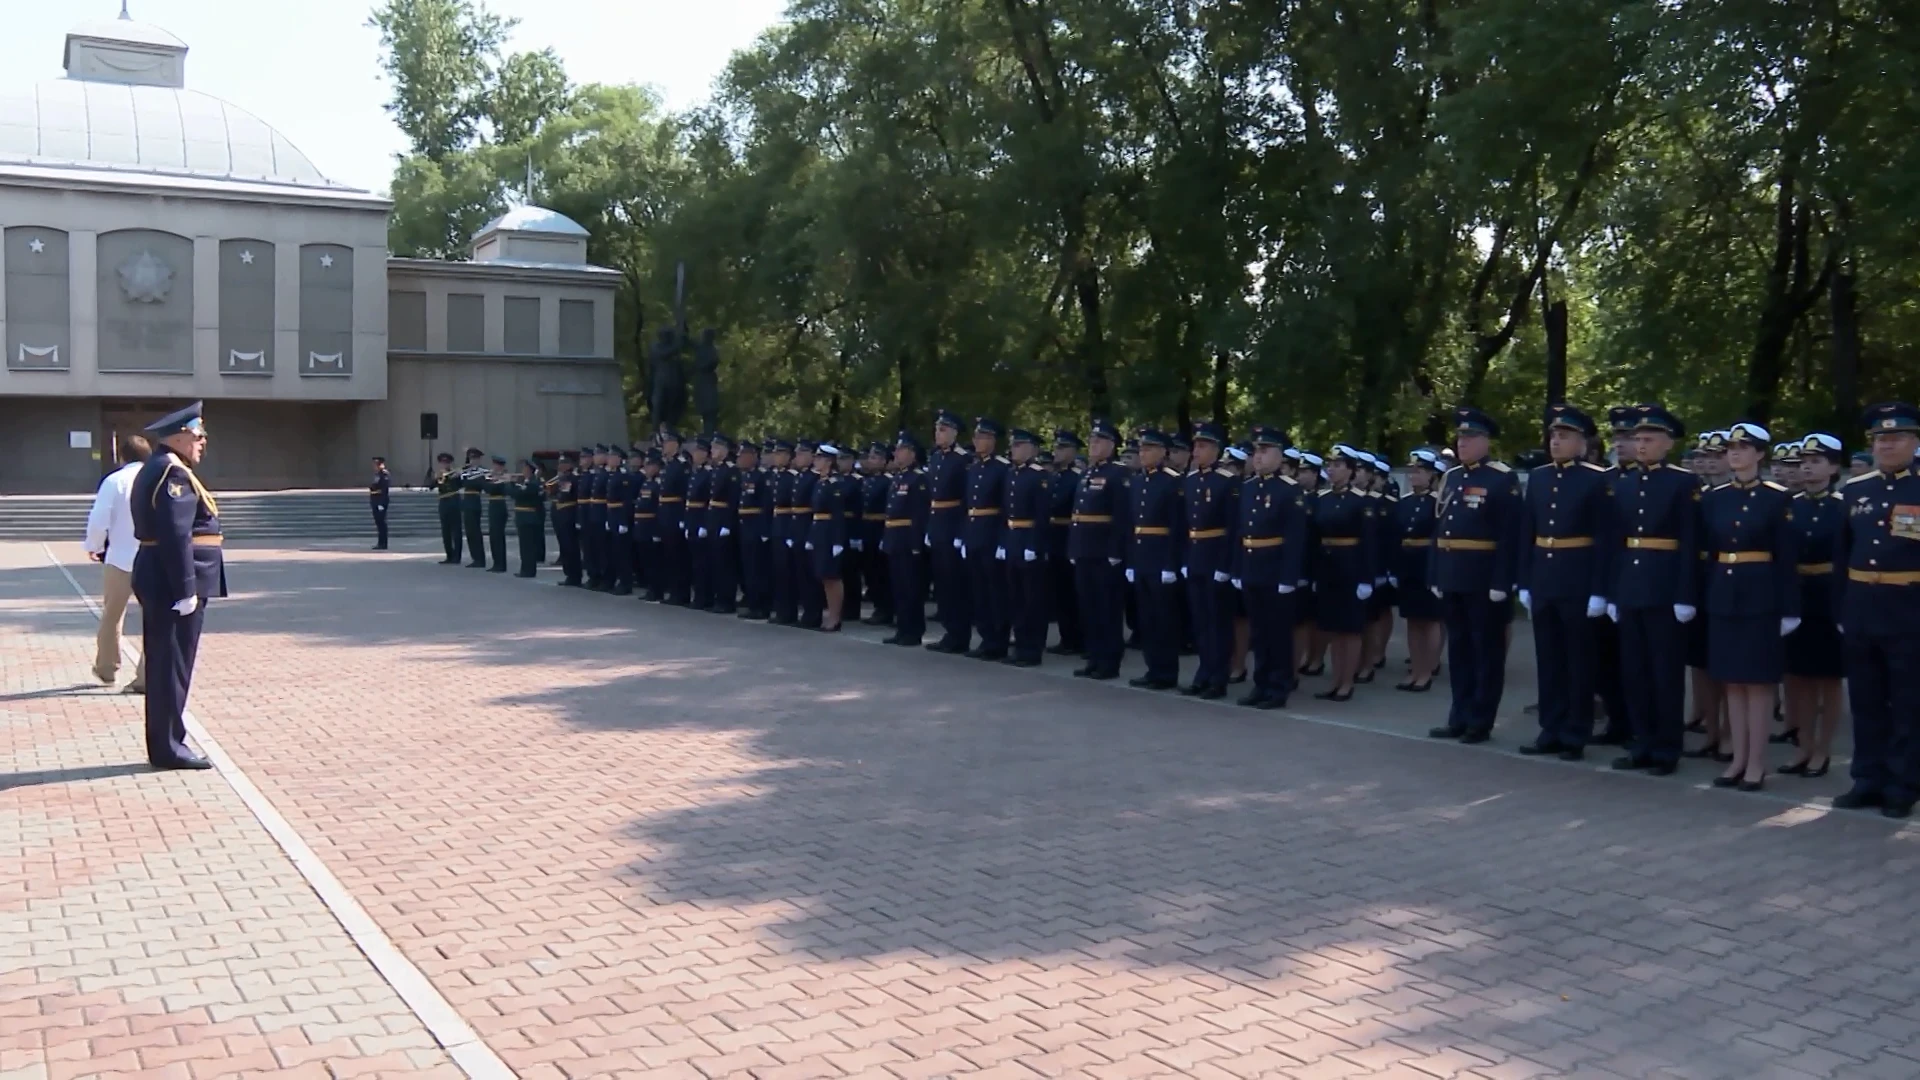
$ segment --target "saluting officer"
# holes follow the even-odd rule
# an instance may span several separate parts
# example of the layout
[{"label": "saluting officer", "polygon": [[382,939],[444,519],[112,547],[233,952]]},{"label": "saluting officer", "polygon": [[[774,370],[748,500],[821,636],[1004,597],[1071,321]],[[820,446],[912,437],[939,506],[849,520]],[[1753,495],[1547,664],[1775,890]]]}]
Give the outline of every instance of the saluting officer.
[{"label": "saluting officer", "polygon": [[686,532],[686,507],[689,482],[689,463],[682,451],[680,434],[670,429],[662,429],[659,435],[663,463],[659,486],[657,530],[659,559],[660,587],[664,603],[681,606],[689,604],[690,574]]},{"label": "saluting officer", "polygon": [[1237,523],[1237,478],[1219,462],[1228,435],[1218,424],[1208,421],[1197,424],[1192,442],[1191,471],[1183,478],[1186,541],[1181,575],[1185,578],[1191,628],[1198,661],[1193,680],[1181,693],[1209,700],[1225,697],[1234,638],[1231,577],[1234,562],[1233,531]]},{"label": "saluting officer", "polygon": [[768,471],[761,467],[761,447],[750,440],[739,445],[735,514],[738,520],[738,550],[742,604],[738,617],[751,620],[765,620],[770,613],[771,586],[768,556],[773,492]]},{"label": "saluting officer", "polygon": [[1011,434],[1012,467],[1005,482],[1005,528],[1001,542],[1009,588],[1012,634],[1010,664],[1026,668],[1039,665],[1047,637],[1049,612],[1047,550],[1050,539],[1051,498],[1048,491],[1050,470],[1037,459],[1038,439],[1031,431],[1015,428]]},{"label": "saluting officer", "polygon": [[961,420],[953,413],[943,409],[936,412],[934,428],[934,447],[926,467],[930,493],[929,529],[926,541],[931,551],[930,563],[937,618],[944,630],[941,639],[925,646],[932,651],[956,654],[968,652],[972,636],[972,591],[964,555],[969,456],[960,450],[956,442]]},{"label": "saluting officer", "polygon": [[462,484],[459,472],[454,467],[454,459],[452,453],[442,452],[436,456],[438,471],[435,480],[438,515],[445,556],[442,565],[458,565],[462,557],[462,536],[460,514],[460,499]]},{"label": "saluting officer", "polygon": [[1464,406],[1454,409],[1458,465],[1445,476],[1430,586],[1441,595],[1448,634],[1452,704],[1447,723],[1430,731],[1432,737],[1456,738],[1465,743],[1480,743],[1489,739],[1503,694],[1508,627],[1512,616],[1511,598],[1518,574],[1518,548],[1523,519],[1518,480],[1507,466],[1489,458],[1490,441],[1499,435],[1497,422],[1476,407]]},{"label": "saluting officer", "polygon": [[466,546],[470,559],[468,568],[486,569],[487,561],[484,528],[484,512],[488,470],[484,461],[486,454],[477,448],[469,448],[465,453],[466,461],[460,474],[461,486],[461,514]]},{"label": "saluting officer", "polygon": [[1113,459],[1119,439],[1117,429],[1105,419],[1095,419],[1090,428],[1087,467],[1077,480],[1070,512],[1070,529],[1065,554],[1072,564],[1074,580],[1072,598],[1077,603],[1087,662],[1073,674],[1102,681],[1118,678],[1124,654],[1123,612],[1126,581],[1122,569],[1127,551],[1127,515],[1129,508],[1126,467]]},{"label": "saluting officer", "polygon": [[1614,484],[1617,537],[1609,556],[1612,586],[1607,592],[1609,616],[1619,622],[1622,670],[1634,674],[1624,682],[1634,734],[1629,753],[1612,762],[1615,769],[1643,769],[1658,777],[1674,773],[1683,745],[1685,690],[1685,624],[1696,617],[1698,589],[1697,531],[1702,487],[1699,477],[1666,461],[1677,439],[1684,437],[1684,426],[1658,403],[1635,406],[1635,460],[1624,467]]},{"label": "saluting officer", "polygon": [[894,633],[885,643],[907,647],[919,646],[926,630],[924,561],[929,515],[929,488],[925,470],[916,463],[922,448],[911,434],[902,430],[896,439],[893,452],[894,471],[889,486],[881,548],[889,564],[894,602]]},{"label": "saluting officer", "polygon": [[1009,628],[1007,592],[1004,507],[1010,466],[1008,459],[995,453],[1003,428],[989,416],[976,419],[973,438],[974,455],[967,468],[966,519],[962,540],[970,587],[970,609],[981,644],[965,654],[974,659],[999,660],[1007,657]]},{"label": "saluting officer", "polygon": [[1134,687],[1164,691],[1178,687],[1181,628],[1177,570],[1185,564],[1186,515],[1182,492],[1182,476],[1167,464],[1169,437],[1154,429],[1143,429],[1138,435],[1140,472],[1129,484],[1127,580],[1135,592],[1146,674],[1129,681]]},{"label": "saluting officer", "polygon": [[1874,469],[1850,480],[1841,491],[1848,511],[1839,541],[1844,564],[1835,568],[1836,609],[1840,615],[1854,728],[1852,788],[1833,801],[1842,810],[1878,806],[1887,818],[1908,818],[1920,791],[1920,479],[1912,465],[1920,445],[1920,410],[1902,401],[1871,406],[1864,418]]},{"label": "saluting officer", "polygon": [[1078,463],[1079,455],[1086,448],[1076,433],[1065,428],[1054,432],[1053,473],[1049,480],[1049,533],[1047,549],[1048,581],[1050,600],[1050,619],[1058,624],[1059,642],[1046,651],[1059,655],[1082,655],[1085,651],[1080,605],[1075,596],[1075,575],[1070,553],[1072,519],[1083,469]]},{"label": "saluting officer", "polygon": [[1546,413],[1547,441],[1551,463],[1532,469],[1526,491],[1519,569],[1520,601],[1532,617],[1539,686],[1539,737],[1518,747],[1522,755],[1557,754],[1565,761],[1581,760],[1593,727],[1594,665],[1593,626],[1605,618],[1609,546],[1603,540],[1612,534],[1612,483],[1605,470],[1587,460],[1587,441],[1597,437],[1597,427],[1589,416],[1568,404],[1550,406]]},{"label": "saluting officer", "polygon": [[1250,692],[1238,701],[1243,706],[1266,710],[1284,708],[1296,685],[1293,642],[1294,615],[1292,609],[1304,568],[1308,532],[1307,517],[1299,484],[1280,471],[1289,442],[1285,434],[1271,427],[1256,426],[1252,433],[1251,475],[1240,486],[1237,501],[1237,537],[1233,583],[1240,591],[1247,611],[1253,667]]},{"label": "saluting officer", "polygon": [[738,526],[739,473],[731,459],[733,441],[726,434],[714,433],[710,438],[710,459],[706,524],[711,564],[711,594],[709,610],[719,614],[736,614],[739,587],[738,548],[735,536]]},{"label": "saluting officer", "polygon": [[376,542],[372,550],[387,550],[389,541],[387,517],[390,506],[391,477],[384,457],[376,456],[372,458],[374,473],[369,486],[370,509],[376,530]]},{"label": "saluting officer", "polygon": [[575,470],[577,455],[569,450],[559,454],[555,477],[549,483],[553,504],[552,520],[564,578],[559,584],[565,587],[580,587],[582,583],[581,557],[579,543],[578,476]]}]

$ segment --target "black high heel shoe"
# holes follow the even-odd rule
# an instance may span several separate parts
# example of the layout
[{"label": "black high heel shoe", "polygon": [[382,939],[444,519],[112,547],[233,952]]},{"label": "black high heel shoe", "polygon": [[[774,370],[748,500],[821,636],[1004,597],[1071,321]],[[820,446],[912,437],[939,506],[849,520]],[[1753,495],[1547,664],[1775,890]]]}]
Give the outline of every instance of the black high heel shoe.
[{"label": "black high heel shoe", "polygon": [[1830,763],[1830,758],[1822,761],[1821,765],[1817,769],[1809,767],[1797,775],[1810,779],[1824,777],[1829,772]]},{"label": "black high heel shoe", "polygon": [[1432,689],[1432,680],[1430,679],[1423,683],[1417,683],[1410,681],[1397,684],[1395,690],[1413,693],[1425,693]]},{"label": "black high heel shoe", "polygon": [[1801,761],[1777,767],[1776,772],[1783,775],[1806,776],[1811,761]]},{"label": "black high heel shoe", "polygon": [[1334,702],[1344,702],[1350,700],[1354,693],[1350,686],[1345,692],[1329,691],[1317,693],[1313,695],[1316,699]]},{"label": "black high heel shoe", "polygon": [[1738,791],[1745,792],[1758,792],[1764,790],[1764,778],[1760,779],[1748,780],[1743,778],[1738,781],[1736,786]]},{"label": "black high heel shoe", "polygon": [[1733,788],[1744,783],[1743,779],[1739,777],[1722,775],[1714,777],[1711,782],[1711,786],[1717,788]]},{"label": "black high heel shoe", "polygon": [[1304,676],[1313,677],[1317,677],[1325,674],[1326,667],[1324,663],[1310,666],[1304,665],[1297,669],[1297,673]]},{"label": "black high heel shoe", "polygon": [[1777,745],[1788,744],[1799,746],[1799,733],[1796,729],[1769,736],[1769,743]]},{"label": "black high heel shoe", "polygon": [[1373,669],[1369,669],[1363,673],[1355,676],[1354,681],[1357,684],[1366,684],[1374,681],[1375,674]]},{"label": "black high heel shoe", "polygon": [[1708,744],[1694,750],[1686,750],[1682,752],[1682,757],[1696,759],[1717,759],[1718,751],[1718,744]]}]

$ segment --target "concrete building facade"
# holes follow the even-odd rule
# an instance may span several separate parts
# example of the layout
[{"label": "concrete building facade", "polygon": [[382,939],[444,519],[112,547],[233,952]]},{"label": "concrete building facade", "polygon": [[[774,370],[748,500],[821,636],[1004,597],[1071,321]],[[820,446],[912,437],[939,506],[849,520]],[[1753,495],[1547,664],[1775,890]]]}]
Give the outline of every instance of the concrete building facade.
[{"label": "concrete building facade", "polygon": [[224,489],[350,486],[363,479],[370,455],[385,455],[403,481],[421,477],[434,452],[472,445],[513,457],[624,436],[624,405],[612,338],[616,272],[586,263],[586,231],[562,216],[533,206],[510,210],[475,236],[473,259],[462,263],[388,257],[386,199],[330,181],[282,135],[237,107],[185,87],[187,46],[160,29],[123,19],[79,26],[65,39],[65,78],[0,93],[0,426],[10,435],[0,457],[0,494],[87,491],[112,461],[115,439],[188,401],[206,400],[210,443],[203,473]]}]

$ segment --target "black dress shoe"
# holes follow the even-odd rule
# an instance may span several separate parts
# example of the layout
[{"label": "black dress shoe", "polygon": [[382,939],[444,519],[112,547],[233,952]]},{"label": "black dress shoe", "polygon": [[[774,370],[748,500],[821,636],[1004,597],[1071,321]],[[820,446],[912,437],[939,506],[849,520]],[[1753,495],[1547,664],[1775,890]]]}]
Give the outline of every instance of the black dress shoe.
[{"label": "black dress shoe", "polygon": [[1200,700],[1219,700],[1226,697],[1225,685],[1215,684],[1203,688],[1195,697]]},{"label": "black dress shoe", "polygon": [[1547,743],[1524,744],[1516,748],[1516,752],[1523,756],[1545,756],[1560,753],[1562,748],[1556,743],[1549,742]]},{"label": "black dress shoe", "polygon": [[1568,762],[1576,762],[1584,760],[1584,749],[1579,747],[1574,747],[1561,750],[1558,756],[1560,760]]},{"label": "black dress shoe", "polygon": [[1136,688],[1158,691],[1163,691],[1173,689],[1178,685],[1176,681],[1155,679],[1147,676],[1143,676],[1129,680],[1129,685]]},{"label": "black dress shoe", "polygon": [[1263,711],[1270,711],[1284,709],[1287,704],[1287,698],[1269,695],[1254,707]]},{"label": "black dress shoe", "polygon": [[1464,732],[1445,725],[1432,728],[1427,732],[1427,737],[1435,739],[1459,739]]},{"label": "black dress shoe", "polygon": [[1886,801],[1882,793],[1869,791],[1854,787],[1833,799],[1832,805],[1837,809],[1859,809],[1879,807]]},{"label": "black dress shoe", "polygon": [[1471,731],[1461,735],[1458,741],[1464,745],[1475,745],[1485,743],[1490,740],[1490,733],[1483,731]]},{"label": "black dress shoe", "polygon": [[1063,644],[1057,644],[1046,648],[1046,652],[1053,655],[1080,655],[1083,650],[1079,648]]},{"label": "black dress shoe", "polygon": [[1615,759],[1610,763],[1613,770],[1626,771],[1645,770],[1653,767],[1654,763],[1651,759],[1635,755],[1626,755]]},{"label": "black dress shoe", "polygon": [[1353,691],[1350,686],[1345,692],[1328,691],[1317,693],[1313,695],[1315,699],[1333,702],[1347,702],[1353,697]]},{"label": "black dress shoe", "polygon": [[1097,670],[1092,664],[1088,664],[1073,670],[1072,675],[1079,678],[1089,678],[1093,676]]},{"label": "black dress shoe", "polygon": [[1267,695],[1262,691],[1257,690],[1237,700],[1237,704],[1244,707],[1255,708],[1260,707],[1267,699]]},{"label": "black dress shoe", "polygon": [[984,659],[988,658],[989,654],[988,650],[983,647],[976,647],[966,650],[963,654],[966,658],[975,659]]},{"label": "black dress shoe", "polygon": [[1810,779],[1824,777],[1828,773],[1830,765],[1830,758],[1825,760],[1816,768],[1810,767],[1800,774],[1804,777]]},{"label": "black dress shoe", "polygon": [[[1009,656],[1006,649],[993,649],[991,650],[978,650],[979,655],[974,658],[990,662],[1003,661]],[[969,656],[974,655],[969,652]]]},{"label": "black dress shoe", "polygon": [[1237,675],[1231,675],[1227,681],[1227,685],[1238,685],[1246,682],[1248,678],[1247,673],[1243,672]]},{"label": "black dress shoe", "polygon": [[1297,674],[1310,677],[1318,677],[1325,673],[1326,667],[1324,663],[1323,664],[1308,666],[1303,666],[1297,669]]},{"label": "black dress shoe", "polygon": [[1118,669],[1101,669],[1092,672],[1085,677],[1095,681],[1111,681],[1117,679],[1120,673]]},{"label": "black dress shoe", "polygon": [[1205,687],[1201,684],[1196,682],[1180,688],[1179,693],[1183,696],[1187,696],[1191,697],[1198,696],[1205,691]]},{"label": "black dress shoe", "polygon": [[1771,735],[1768,740],[1770,744],[1791,744],[1797,747],[1799,743],[1799,734],[1797,730],[1789,730],[1778,734]]},{"label": "black dress shoe", "polygon": [[1432,679],[1422,683],[1415,682],[1411,680],[1397,684],[1395,690],[1412,693],[1424,693],[1430,691],[1432,687]]},{"label": "black dress shoe", "polygon": [[1727,776],[1723,775],[1714,777],[1711,782],[1711,786],[1717,788],[1732,788],[1739,785],[1743,782],[1740,777]]},{"label": "black dress shoe", "polygon": [[1660,777],[1671,776],[1677,771],[1677,767],[1674,763],[1666,762],[1659,762],[1649,766],[1646,771],[1650,775]]},{"label": "black dress shoe", "polygon": [[1683,750],[1681,756],[1686,758],[1699,759],[1705,759],[1714,758],[1719,751],[1716,745],[1710,744],[1693,750]]},{"label": "black dress shoe", "polygon": [[459,559],[443,559],[439,561],[439,565],[458,565],[460,561]]},{"label": "black dress shoe", "polygon": [[1738,791],[1745,792],[1758,792],[1764,789],[1764,779],[1747,780],[1743,778],[1739,780],[1736,786]]},{"label": "black dress shoe", "polygon": [[1885,799],[1881,806],[1881,813],[1883,817],[1894,819],[1905,819],[1910,816],[1915,804],[1914,800]]},{"label": "black dress shoe", "polygon": [[152,762],[152,767],[159,770],[207,770],[212,768],[211,762],[203,756],[189,754],[181,757]]},{"label": "black dress shoe", "polygon": [[1627,738],[1624,734],[1609,732],[1605,732],[1593,737],[1589,740],[1589,744],[1599,746],[1621,746],[1626,744]]},{"label": "black dress shoe", "polygon": [[486,569],[486,564],[483,562],[470,562],[466,564],[468,568],[473,568]]},{"label": "black dress shoe", "polygon": [[1354,681],[1357,684],[1367,684],[1373,682],[1376,673],[1371,669],[1355,676]]},{"label": "black dress shoe", "polygon": [[1004,660],[1012,666],[1019,668],[1031,668],[1041,666],[1042,662],[1041,658],[1037,656],[1031,657],[1010,657]]},{"label": "black dress shoe", "polygon": [[1803,776],[1807,774],[1810,763],[1803,761],[1780,766],[1775,770],[1779,774],[1786,775]]}]

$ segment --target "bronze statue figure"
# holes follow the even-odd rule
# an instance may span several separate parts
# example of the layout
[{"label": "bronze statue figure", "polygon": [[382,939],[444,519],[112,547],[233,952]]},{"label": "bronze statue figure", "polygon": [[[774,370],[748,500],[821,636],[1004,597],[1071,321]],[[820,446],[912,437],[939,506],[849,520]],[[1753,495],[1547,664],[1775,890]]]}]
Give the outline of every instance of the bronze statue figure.
[{"label": "bronze statue figure", "polygon": [[649,356],[650,409],[655,426],[677,427],[685,410],[687,393],[684,370],[680,359],[683,343],[675,328],[667,327],[659,330],[657,341]]},{"label": "bronze statue figure", "polygon": [[718,369],[720,357],[715,341],[718,330],[710,327],[703,330],[700,342],[695,350],[694,369],[694,395],[695,405],[702,418],[705,432],[719,431],[720,411],[718,384]]}]

